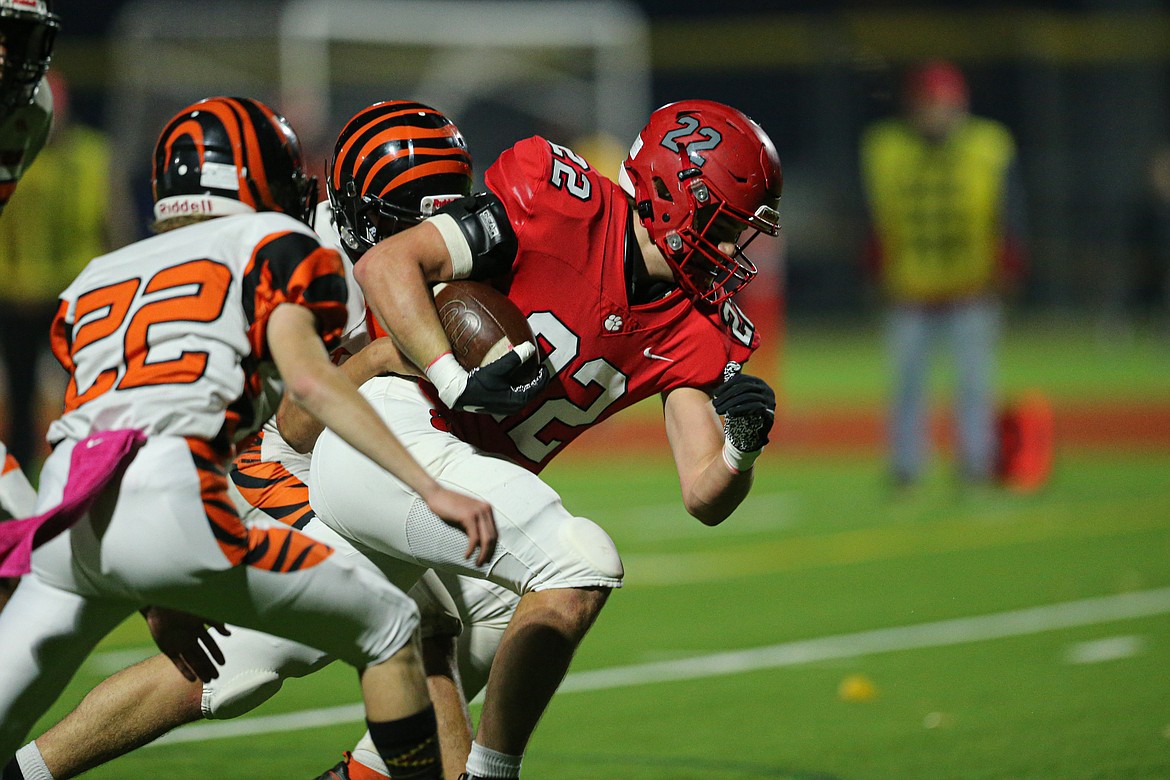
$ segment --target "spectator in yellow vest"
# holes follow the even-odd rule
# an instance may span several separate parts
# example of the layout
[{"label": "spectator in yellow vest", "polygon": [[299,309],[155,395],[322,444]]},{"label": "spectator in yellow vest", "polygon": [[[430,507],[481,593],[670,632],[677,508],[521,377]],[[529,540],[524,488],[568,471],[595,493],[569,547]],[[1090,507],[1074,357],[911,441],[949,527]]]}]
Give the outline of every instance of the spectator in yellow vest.
[{"label": "spectator in yellow vest", "polygon": [[868,258],[887,303],[887,339],[893,376],[889,426],[893,479],[904,487],[918,481],[925,467],[929,440],[928,378],[931,354],[938,340],[946,339],[955,366],[958,473],[967,483],[988,483],[994,476],[996,454],[994,380],[1003,291],[1018,275],[1022,262],[1022,199],[1015,169],[1016,148],[1010,133],[1001,123],[970,114],[967,81],[953,64],[936,60],[910,70],[904,85],[905,116],[878,121],[865,131],[861,144],[861,169],[872,225]]},{"label": "spectator in yellow vest", "polygon": [[43,436],[37,413],[38,382],[37,367],[40,354],[47,354],[49,330],[59,294],[91,258],[108,251],[109,142],[102,132],[70,120],[68,87],[60,75],[52,71],[46,76],[52,93],[54,118],[48,139],[34,166],[25,172],[0,221],[0,340],[7,382],[8,450],[27,468],[42,460]]}]

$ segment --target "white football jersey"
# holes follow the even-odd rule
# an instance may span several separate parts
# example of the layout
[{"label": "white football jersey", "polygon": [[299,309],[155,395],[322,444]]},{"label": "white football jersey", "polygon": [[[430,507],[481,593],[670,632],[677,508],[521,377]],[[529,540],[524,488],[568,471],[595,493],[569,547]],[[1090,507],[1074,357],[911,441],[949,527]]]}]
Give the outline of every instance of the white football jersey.
[{"label": "white football jersey", "polygon": [[[353,265],[343,250],[333,216],[333,212],[328,200],[318,203],[314,220],[315,229],[324,245],[338,250],[344,268],[347,285],[347,319],[344,332],[347,336],[356,331],[365,331],[365,299],[353,275]],[[281,464],[289,472],[302,482],[307,483],[311,454],[296,452],[281,436],[274,420],[270,420],[263,426],[264,432],[260,456],[262,461]]]},{"label": "white football jersey", "polygon": [[266,416],[257,409],[265,394],[264,379],[274,375],[266,342],[267,316],[281,303],[303,304],[315,312],[321,334],[328,342],[340,336],[345,326],[347,289],[345,269],[338,251],[324,246],[309,227],[286,214],[269,212],[217,218],[170,231],[94,259],[62,294],[52,332],[53,352],[71,375],[66,394],[64,415],[51,425],[48,440],[79,439],[98,429],[138,428],[150,435],[162,433],[211,439],[223,432],[235,439],[258,428]]},{"label": "white football jersey", "polygon": [[317,205],[314,220],[314,227],[324,245],[334,248],[340,253],[345,270],[348,291],[347,308],[347,323],[344,332],[349,335],[360,328],[364,328],[365,320],[365,303],[363,294],[354,277],[353,265],[345,251],[337,228],[333,210],[328,200],[323,200]]}]

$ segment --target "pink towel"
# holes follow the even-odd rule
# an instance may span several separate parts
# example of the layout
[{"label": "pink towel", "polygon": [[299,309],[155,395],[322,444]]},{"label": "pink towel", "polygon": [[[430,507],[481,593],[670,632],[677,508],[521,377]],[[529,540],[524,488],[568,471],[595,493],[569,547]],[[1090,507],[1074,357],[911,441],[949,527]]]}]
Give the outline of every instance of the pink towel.
[{"label": "pink towel", "polygon": [[138,430],[124,429],[93,434],[77,443],[72,452],[69,472],[61,504],[39,515],[0,523],[0,577],[17,577],[29,572],[31,551],[53,538],[77,522],[90,508],[101,492],[128,464],[137,450],[146,440],[145,434]]}]

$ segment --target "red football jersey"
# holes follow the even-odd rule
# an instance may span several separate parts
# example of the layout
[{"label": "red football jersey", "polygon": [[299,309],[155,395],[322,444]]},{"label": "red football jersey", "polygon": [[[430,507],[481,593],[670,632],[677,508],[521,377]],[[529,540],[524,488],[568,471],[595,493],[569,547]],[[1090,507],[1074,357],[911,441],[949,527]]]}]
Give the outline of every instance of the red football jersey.
[{"label": "red football jersey", "polygon": [[538,473],[560,450],[589,427],[650,396],[681,387],[696,387],[709,391],[722,381],[726,364],[745,362],[760,342],[752,324],[732,301],[712,310],[700,310],[677,288],[660,300],[634,306],[628,300],[624,258],[630,212],[627,198],[617,185],[594,171],[580,155],[540,137],[531,137],[504,152],[485,174],[486,185],[504,203],[519,246],[508,275],[491,280],[525,313],[554,377],[542,393],[519,413],[505,417],[449,410],[444,415],[458,437],[484,450],[505,456]]}]

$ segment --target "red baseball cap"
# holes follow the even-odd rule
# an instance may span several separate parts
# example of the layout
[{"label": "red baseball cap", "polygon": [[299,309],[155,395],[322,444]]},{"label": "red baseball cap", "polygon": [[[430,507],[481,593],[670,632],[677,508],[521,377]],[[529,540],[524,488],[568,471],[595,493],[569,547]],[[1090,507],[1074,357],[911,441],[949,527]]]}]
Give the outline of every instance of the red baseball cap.
[{"label": "red baseball cap", "polygon": [[915,67],[908,72],[905,84],[905,93],[909,101],[916,102],[945,103],[964,106],[968,100],[968,89],[966,80],[962,72],[952,62],[941,60],[934,60]]}]

